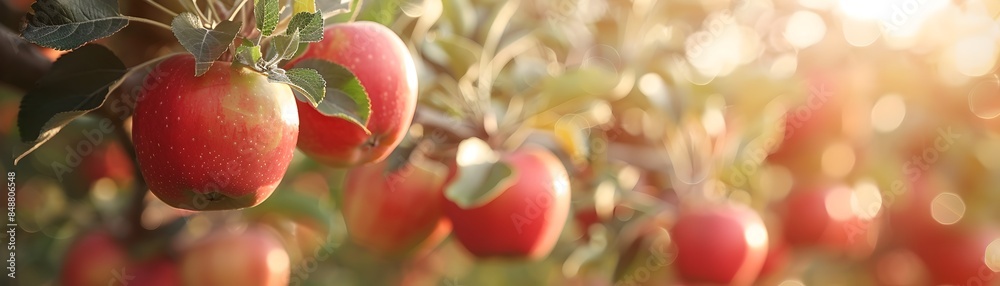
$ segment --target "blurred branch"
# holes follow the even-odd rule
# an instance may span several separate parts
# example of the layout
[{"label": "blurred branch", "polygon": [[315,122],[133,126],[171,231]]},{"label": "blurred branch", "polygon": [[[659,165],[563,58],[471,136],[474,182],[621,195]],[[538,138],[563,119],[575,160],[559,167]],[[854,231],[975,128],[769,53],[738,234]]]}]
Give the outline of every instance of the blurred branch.
[{"label": "blurred branch", "polygon": [[430,131],[438,130],[442,132],[455,142],[474,137],[486,139],[485,131],[480,128],[476,128],[464,120],[448,115],[436,110],[419,105],[415,111],[413,122],[424,126],[426,135]]}]

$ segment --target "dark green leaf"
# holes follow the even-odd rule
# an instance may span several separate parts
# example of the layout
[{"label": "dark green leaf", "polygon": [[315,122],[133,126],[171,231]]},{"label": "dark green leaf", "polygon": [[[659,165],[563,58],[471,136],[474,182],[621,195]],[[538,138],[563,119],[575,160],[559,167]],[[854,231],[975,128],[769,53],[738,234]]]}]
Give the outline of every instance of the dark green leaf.
[{"label": "dark green leaf", "polygon": [[299,33],[295,31],[290,34],[273,36],[271,46],[272,44],[274,54],[268,56],[272,57],[272,58],[276,56],[282,59],[292,59],[296,53],[299,47],[300,41]]},{"label": "dark green leaf", "polygon": [[241,22],[223,21],[213,29],[204,28],[196,15],[185,11],[173,19],[172,24],[172,29],[175,36],[188,52],[195,56],[196,64],[195,76],[200,76],[209,70],[214,61],[218,59],[229,47],[241,29]]},{"label": "dark green leaf", "polygon": [[317,42],[323,39],[323,34],[324,22],[321,12],[311,13],[302,12],[295,15],[290,22],[287,31],[291,32],[298,31],[300,36],[300,40],[304,42]]},{"label": "dark green leaf", "polygon": [[317,108],[322,113],[328,116],[340,117],[356,123],[362,126],[366,126],[371,110],[370,100],[365,89],[355,75],[344,67],[335,63],[323,60],[315,59],[307,59],[299,62],[294,66],[297,68],[308,68],[318,71],[323,77],[326,82],[326,95],[324,99]]},{"label": "dark green leaf", "polygon": [[254,11],[257,27],[261,32],[262,35],[266,36],[270,36],[276,27],[279,20],[279,0],[254,0],[255,2]]},{"label": "dark green leaf", "polygon": [[129,22],[127,18],[119,13],[117,0],[40,0],[31,5],[34,13],[28,13],[26,17],[27,22],[22,34],[24,38],[33,43],[59,50],[69,50],[77,48],[91,41],[110,36],[125,27]]},{"label": "dark green leaf", "polygon": [[39,79],[34,88],[27,93],[21,103],[18,115],[18,126],[22,142],[19,146],[15,147],[15,164],[26,155],[53,137],[64,126],[75,119],[102,106],[112,89],[116,86],[127,70],[124,64],[108,49],[99,45],[88,45],[60,57],[53,65],[50,71]]}]

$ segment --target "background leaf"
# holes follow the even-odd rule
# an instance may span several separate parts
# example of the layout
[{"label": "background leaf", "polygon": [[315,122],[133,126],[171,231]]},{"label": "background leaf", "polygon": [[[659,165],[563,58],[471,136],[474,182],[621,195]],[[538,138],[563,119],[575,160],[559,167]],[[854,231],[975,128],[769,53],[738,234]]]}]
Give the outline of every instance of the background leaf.
[{"label": "background leaf", "polygon": [[326,82],[326,95],[324,99],[316,108],[322,113],[329,116],[340,117],[354,122],[362,126],[366,126],[371,110],[370,100],[366,91],[354,74],[344,67],[332,62],[316,59],[307,59],[299,62],[294,66],[297,68],[307,68],[315,70],[321,75]]},{"label": "background leaf", "polygon": [[270,36],[276,27],[279,20],[279,11],[278,0],[255,0],[254,12],[257,26],[263,36]]},{"label": "background leaf", "polygon": [[33,43],[59,50],[69,50],[77,48],[91,41],[112,35],[128,25],[128,19],[119,13],[117,0],[40,0],[31,5],[35,13],[28,13],[26,17],[27,22],[22,34],[24,38]]},{"label": "background leaf", "polygon": [[37,82],[34,88],[27,93],[21,103],[17,121],[22,143],[15,148],[15,164],[26,155],[56,135],[62,127],[77,118],[102,106],[109,93],[127,71],[125,65],[108,49],[99,45],[88,45],[60,57],[54,64],[50,71]]},{"label": "background leaf", "polygon": [[511,185],[516,177],[515,170],[509,165],[499,160],[499,156],[486,142],[476,138],[471,138],[460,142],[458,149],[458,161],[459,169],[456,177],[445,191],[445,196],[462,208],[469,209],[481,206],[491,201],[498,196]]},{"label": "background leaf", "polygon": [[226,21],[222,21],[213,29],[209,29],[202,27],[198,17],[193,14],[185,11],[173,19],[172,28],[175,36],[185,49],[195,57],[196,61],[196,68],[195,75],[200,76],[208,71],[214,61],[220,57],[228,48],[240,31],[242,25],[240,22]]}]

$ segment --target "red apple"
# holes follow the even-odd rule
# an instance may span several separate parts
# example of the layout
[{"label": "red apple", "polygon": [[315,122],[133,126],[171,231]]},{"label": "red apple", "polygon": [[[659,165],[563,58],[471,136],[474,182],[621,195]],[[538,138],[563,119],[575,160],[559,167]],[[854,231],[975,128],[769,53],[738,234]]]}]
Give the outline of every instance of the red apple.
[{"label": "red apple", "polygon": [[158,258],[152,260],[140,263],[129,269],[134,276],[126,285],[161,286],[168,286],[181,285],[180,272],[177,263],[167,258]]},{"label": "red apple", "polygon": [[501,160],[512,167],[515,172],[512,185],[505,189],[497,197],[481,206],[465,209],[450,200],[446,200],[445,211],[452,222],[455,236],[468,251],[479,257],[507,257],[537,259],[547,256],[552,249],[568,217],[570,198],[569,182],[566,170],[557,157],[547,150],[531,147],[504,154]]},{"label": "red apple", "polygon": [[126,251],[110,233],[104,230],[97,230],[86,234],[71,245],[63,260],[60,278],[60,283],[65,286],[88,285],[98,286],[111,285],[119,285],[125,283],[131,274],[126,268],[128,257]]},{"label": "red apple", "polygon": [[[879,230],[879,216],[867,217],[865,213],[873,210],[864,206],[856,206],[853,201],[857,201],[852,189],[844,186],[833,185],[798,189],[791,192],[785,199],[781,215],[784,228],[784,239],[793,246],[818,247],[837,253],[845,253],[853,257],[865,257],[873,251],[875,244],[871,239],[876,238]],[[867,209],[862,211],[859,207]]]},{"label": "red apple", "polygon": [[186,250],[181,261],[181,269],[183,285],[288,285],[290,277],[290,260],[289,255],[276,233],[259,226],[252,226],[243,231],[237,232],[224,229],[220,229],[212,233]]},{"label": "red apple", "polygon": [[728,204],[724,205],[702,206],[696,209],[683,210],[670,233],[677,250],[675,265],[678,274],[683,280],[693,283],[720,283],[734,285],[750,285],[759,273],[768,254],[768,234],[761,218],[754,210],[739,205]]},{"label": "red apple", "polygon": [[343,66],[354,73],[370,97],[371,111],[366,127],[372,134],[366,134],[362,128],[344,119],[325,116],[305,103],[299,103],[299,113],[301,129],[298,147],[306,154],[317,161],[336,167],[344,167],[383,160],[399,144],[411,122],[415,110],[417,94],[417,81],[415,67],[407,47],[392,30],[374,22],[355,22],[332,25],[326,29],[323,41],[311,44],[299,59],[290,62],[288,66],[293,66],[298,60],[314,58],[330,61]]},{"label": "red apple", "polygon": [[133,162],[131,158],[120,144],[115,141],[99,146],[91,155],[82,161],[81,166],[86,182],[90,185],[103,178],[109,178],[121,187],[128,185],[134,180]]},{"label": "red apple", "polygon": [[351,238],[356,243],[378,254],[387,256],[411,254],[416,250],[437,245],[451,230],[450,224],[444,216],[442,209],[443,205],[441,198],[447,182],[453,173],[443,164],[421,160],[412,160],[397,170],[387,172],[391,159],[379,163],[357,167],[348,172],[343,195],[344,204],[343,209],[345,222]]},{"label": "red apple", "polygon": [[165,59],[148,77],[144,88],[138,97],[133,122],[133,138],[141,172],[153,194],[173,207],[192,210],[211,210],[234,209],[254,206],[268,198],[282,178],[291,160],[298,134],[298,119],[294,96],[287,85],[268,82],[264,75],[245,67],[236,67],[224,62],[217,62],[201,77],[194,77],[194,58],[188,54]]}]

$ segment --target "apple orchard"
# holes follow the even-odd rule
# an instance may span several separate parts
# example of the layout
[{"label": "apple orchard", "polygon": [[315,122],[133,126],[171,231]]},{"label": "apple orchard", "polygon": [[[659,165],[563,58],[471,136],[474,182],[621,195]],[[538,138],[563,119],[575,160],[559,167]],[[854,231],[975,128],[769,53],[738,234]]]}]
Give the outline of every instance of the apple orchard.
[{"label": "apple orchard", "polygon": [[806,285],[1000,285],[1000,2],[989,0],[41,0],[1,0],[0,9],[0,146],[9,192],[5,285]]}]

